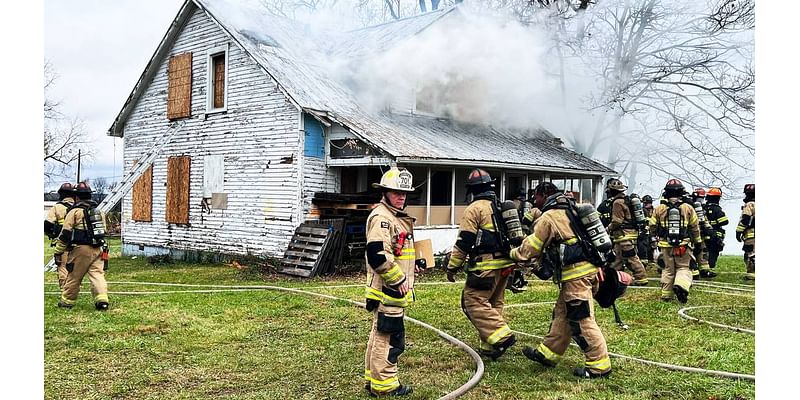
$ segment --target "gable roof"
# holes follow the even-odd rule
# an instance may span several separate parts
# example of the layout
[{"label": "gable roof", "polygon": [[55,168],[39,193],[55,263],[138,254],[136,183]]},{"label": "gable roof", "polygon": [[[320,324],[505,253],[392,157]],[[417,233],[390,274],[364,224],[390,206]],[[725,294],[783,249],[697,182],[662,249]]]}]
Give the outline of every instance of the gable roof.
[{"label": "gable roof", "polygon": [[290,101],[299,108],[319,116],[323,115],[347,128],[359,138],[398,159],[445,159],[518,164],[522,167],[527,166],[547,167],[599,174],[615,173],[608,167],[555,144],[550,133],[539,127],[523,133],[426,117],[370,112],[360,105],[353,93],[326,70],[324,62],[335,56],[362,57],[385,50],[403,40],[407,40],[446,16],[456,14],[454,7],[335,35],[323,36],[298,22],[275,16],[254,0],[187,0],[184,4],[109,131],[109,135],[122,136],[122,127],[161,59],[165,57],[185,20],[199,7],[248,54],[277,84]]}]

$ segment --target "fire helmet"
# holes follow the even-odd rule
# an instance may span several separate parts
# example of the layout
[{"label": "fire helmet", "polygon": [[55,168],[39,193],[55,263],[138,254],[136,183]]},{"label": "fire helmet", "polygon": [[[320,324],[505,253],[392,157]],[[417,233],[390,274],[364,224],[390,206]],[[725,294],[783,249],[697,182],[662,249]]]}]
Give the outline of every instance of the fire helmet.
[{"label": "fire helmet", "polygon": [[708,189],[707,196],[721,196],[722,194],[721,189],[718,187],[712,187]]},{"label": "fire helmet", "polygon": [[743,193],[746,194],[755,194],[755,184],[746,184],[744,187]]},{"label": "fire helmet", "polygon": [[706,196],[706,192],[704,188],[695,188],[693,194],[696,197],[704,197]]},{"label": "fire helmet", "polygon": [[57,192],[59,195],[60,200],[63,200],[64,198],[74,196],[74,188],[72,184],[68,182],[64,182],[60,187]]},{"label": "fire helmet", "polygon": [[392,167],[382,175],[380,183],[373,183],[372,188],[379,188],[385,191],[391,191],[412,192],[414,191],[413,184],[413,176],[408,170],[404,169],[401,170],[396,167]]},{"label": "fire helmet", "polygon": [[466,182],[467,187],[478,185],[495,183],[495,179],[492,179],[489,173],[482,169],[473,169],[468,176]]},{"label": "fire helmet", "polygon": [[606,191],[616,191],[621,192],[626,190],[627,186],[624,185],[621,180],[614,178],[607,180]]},{"label": "fire helmet", "polygon": [[653,198],[649,195],[644,195],[641,199],[643,203],[651,203],[653,202]]},{"label": "fire helmet", "polygon": [[92,191],[89,185],[85,182],[80,182],[74,189],[74,193],[79,199],[86,200],[91,199]]},{"label": "fire helmet", "polygon": [[664,197],[668,198],[673,197],[679,197],[685,194],[685,188],[681,181],[675,178],[668,180],[664,188]]}]

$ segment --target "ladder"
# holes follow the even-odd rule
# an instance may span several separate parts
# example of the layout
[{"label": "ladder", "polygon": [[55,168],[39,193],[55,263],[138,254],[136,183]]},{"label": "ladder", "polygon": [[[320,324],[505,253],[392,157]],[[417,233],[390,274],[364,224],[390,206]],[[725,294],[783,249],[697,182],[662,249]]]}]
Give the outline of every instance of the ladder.
[{"label": "ladder", "polygon": [[[133,167],[123,178],[117,186],[107,195],[96,208],[103,213],[109,212],[131,189],[140,176],[145,172],[160,153],[163,148],[183,126],[187,120],[182,120],[172,124],[166,133],[158,138],[148,151],[144,153],[141,157],[134,162]],[[48,264],[44,266],[45,271],[56,271],[56,265],[52,258]]]}]

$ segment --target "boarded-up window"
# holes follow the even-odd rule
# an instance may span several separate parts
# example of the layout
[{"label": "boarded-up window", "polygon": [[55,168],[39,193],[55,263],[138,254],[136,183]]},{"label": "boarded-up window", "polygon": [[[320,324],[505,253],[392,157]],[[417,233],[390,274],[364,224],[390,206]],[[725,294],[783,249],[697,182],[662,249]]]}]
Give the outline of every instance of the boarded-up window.
[{"label": "boarded-up window", "polygon": [[176,157],[169,157],[168,161],[167,176],[166,205],[166,220],[168,223],[187,224],[189,217],[189,192],[190,164],[191,160],[189,156],[178,156]]},{"label": "boarded-up window", "polygon": [[224,108],[225,106],[225,53],[221,53],[212,57],[213,73],[213,108]]},{"label": "boarded-up window", "polygon": [[133,221],[152,222],[152,164],[136,182],[133,187],[132,202],[132,217]]},{"label": "boarded-up window", "polygon": [[171,57],[169,62],[168,73],[169,80],[168,87],[168,94],[167,115],[168,119],[175,119],[191,116],[192,65],[192,53],[187,52]]}]

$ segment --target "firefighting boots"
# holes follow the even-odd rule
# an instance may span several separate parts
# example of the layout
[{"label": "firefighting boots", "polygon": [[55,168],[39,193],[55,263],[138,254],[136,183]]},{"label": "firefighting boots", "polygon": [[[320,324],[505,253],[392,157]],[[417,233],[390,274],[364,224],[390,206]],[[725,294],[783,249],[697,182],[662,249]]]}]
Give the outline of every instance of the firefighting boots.
[{"label": "firefighting boots", "polygon": [[494,348],[491,350],[484,350],[482,349],[479,351],[481,355],[488,357],[493,361],[497,361],[508,349],[516,343],[516,338],[514,334],[504,340],[492,346]]},{"label": "firefighting boots", "polygon": [[573,371],[573,375],[586,379],[607,378],[609,377],[612,371],[610,369],[607,371],[599,374],[591,372],[590,370],[584,367],[578,367]]},{"label": "firefighting boots", "polygon": [[701,270],[700,271],[700,277],[703,278],[713,278],[717,276],[718,274],[712,270],[710,269],[703,269]]},{"label": "firefighting boots", "polygon": [[540,352],[536,349],[526,346],[522,352],[527,358],[531,360],[539,363],[545,367],[550,368],[555,368],[556,364],[549,360]]},{"label": "firefighting boots", "polygon": [[96,310],[100,311],[104,311],[108,310],[109,306],[109,304],[110,303],[101,301],[95,303]]},{"label": "firefighting boots", "polygon": [[677,285],[676,285],[672,287],[678,301],[683,304],[687,303],[688,299],[688,294],[689,294],[687,290]]},{"label": "firefighting boots", "polygon": [[59,301],[57,304],[58,307],[63,308],[70,309],[74,306],[71,304],[69,304],[64,302],[60,300]]},{"label": "firefighting boots", "polygon": [[388,397],[401,396],[410,395],[413,391],[412,387],[408,385],[401,384],[398,388],[393,390],[386,393],[377,394],[371,391],[369,393],[370,397]]}]

